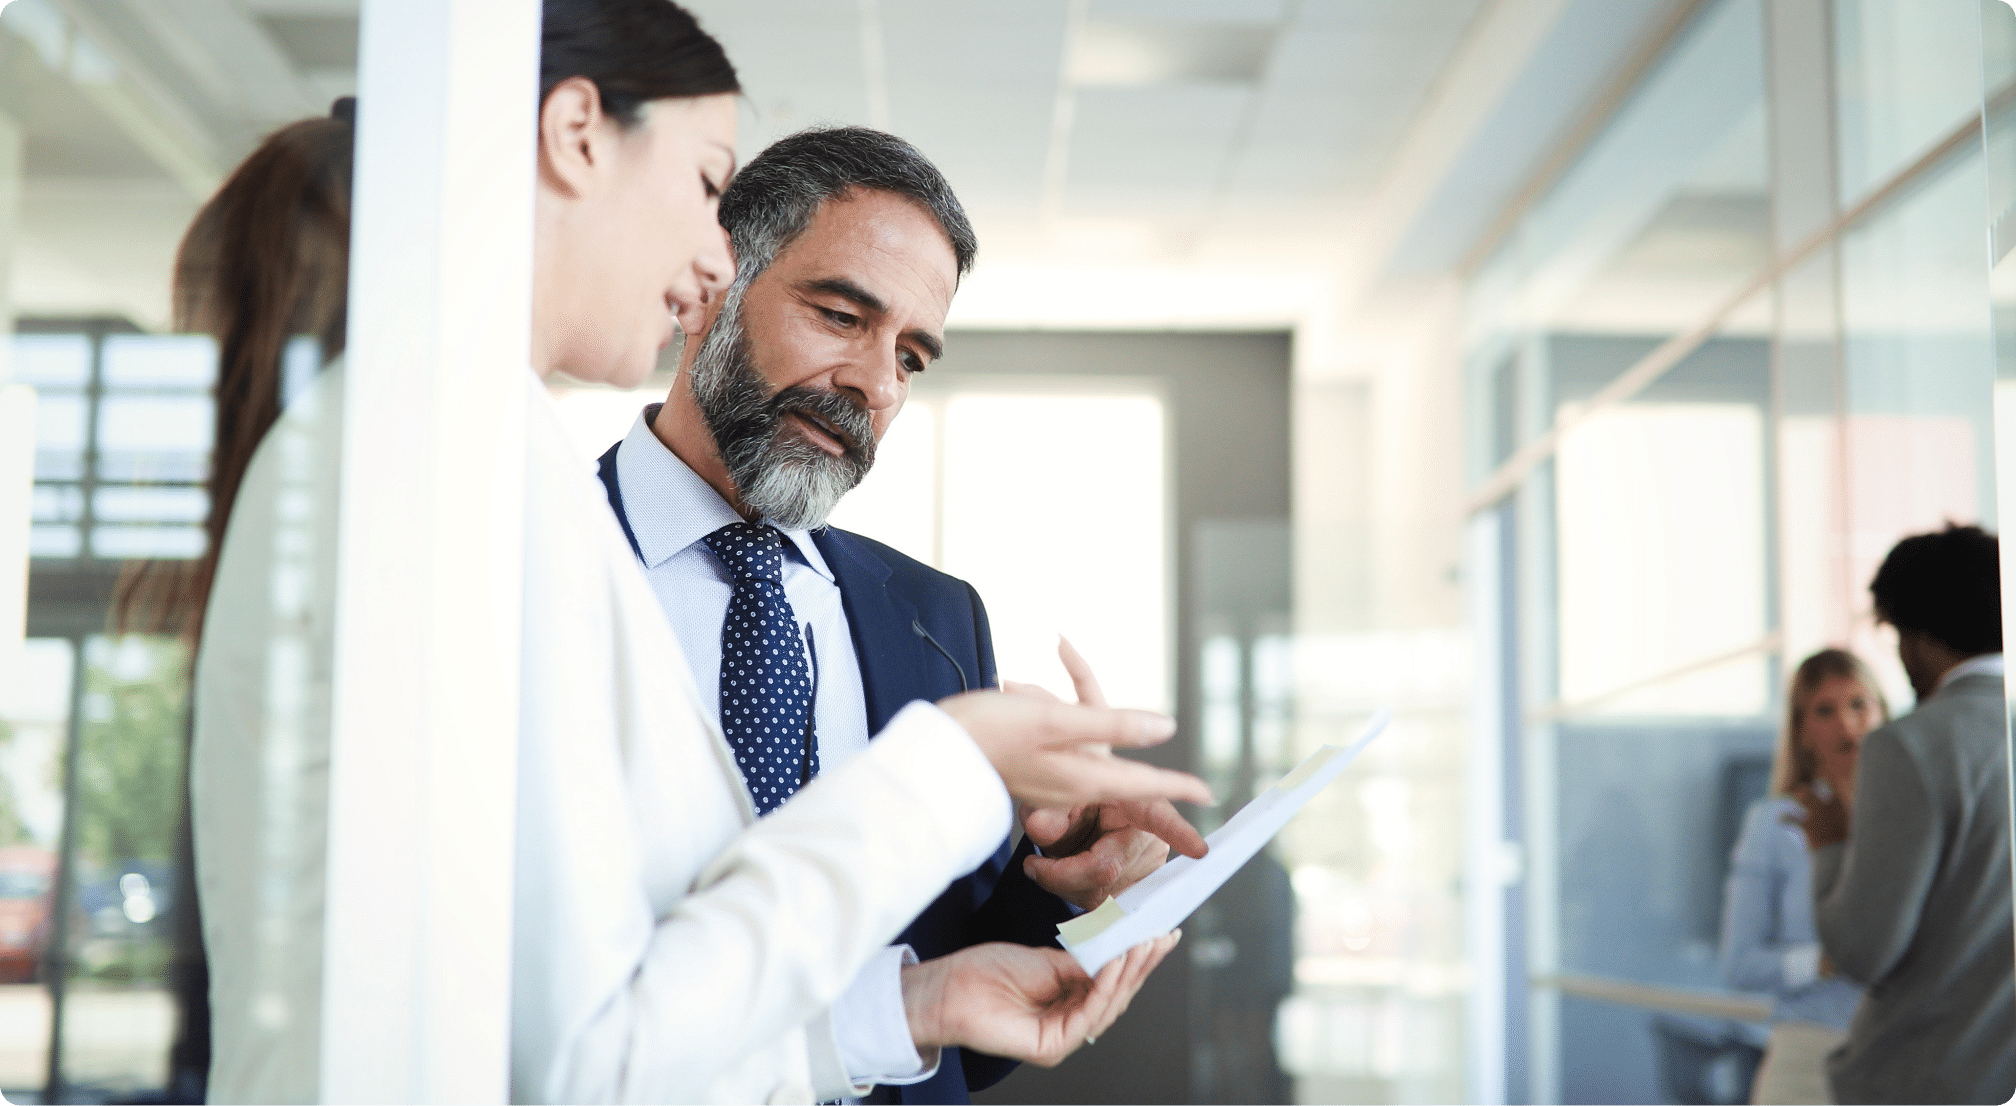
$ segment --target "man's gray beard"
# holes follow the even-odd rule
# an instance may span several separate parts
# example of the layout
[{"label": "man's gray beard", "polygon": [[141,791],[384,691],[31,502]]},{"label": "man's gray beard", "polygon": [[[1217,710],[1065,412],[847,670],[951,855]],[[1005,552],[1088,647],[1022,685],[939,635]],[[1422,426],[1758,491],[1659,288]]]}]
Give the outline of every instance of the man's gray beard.
[{"label": "man's gray beard", "polygon": [[[795,385],[766,396],[764,382],[755,369],[740,322],[740,295],[733,292],[696,353],[691,376],[692,391],[719,453],[746,506],[784,530],[806,530],[821,526],[841,498],[864,478],[874,461],[875,440],[869,412],[842,394]],[[808,440],[782,420],[790,410],[810,411],[841,432],[848,449],[838,458]]]}]

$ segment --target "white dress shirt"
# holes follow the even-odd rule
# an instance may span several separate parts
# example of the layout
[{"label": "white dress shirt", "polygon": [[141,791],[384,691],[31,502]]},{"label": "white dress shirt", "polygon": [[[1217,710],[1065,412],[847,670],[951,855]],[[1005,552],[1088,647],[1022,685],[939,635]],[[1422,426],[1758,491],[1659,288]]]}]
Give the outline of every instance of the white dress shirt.
[{"label": "white dress shirt", "polygon": [[[814,1101],[851,1091],[826,1008],[944,886],[988,857],[1008,828],[1010,800],[982,754],[947,715],[921,703],[900,712],[875,743],[759,822],[722,739],[593,476],[569,443],[547,394],[528,373],[525,578],[511,1050],[513,1100],[559,1102]],[[210,1098],[221,1103],[314,1101],[322,1064],[370,1060],[319,1054],[329,688],[342,371],[332,367],[286,411],[253,456],[229,524],[198,661],[190,787],[206,945],[211,959],[214,1048]]]},{"label": "white dress shirt", "polygon": [[[718,714],[722,628],[733,593],[732,573],[701,540],[722,527],[745,521],[718,493],[655,436],[649,423],[659,408],[654,404],[644,409],[617,450],[616,467],[626,515],[648,579],[685,652],[700,699]],[[782,570],[784,591],[799,625],[814,678],[813,720],[821,773],[829,772],[869,746],[865,695],[856,652],[837,580],[808,531],[778,528],[786,539]],[[921,1057],[911,1041],[900,989],[900,968],[917,960],[905,945],[874,959],[833,1009],[838,1053],[856,1083],[908,1084],[928,1079],[937,1071],[937,1054]]]},{"label": "white dress shirt", "polygon": [[[649,581],[686,654],[701,701],[718,711],[722,629],[733,590],[731,572],[701,540],[722,527],[745,521],[719,494],[656,437],[646,419],[659,409],[655,403],[642,412],[619,447],[616,463],[627,518]],[[808,660],[815,678],[813,718],[821,769],[830,770],[868,746],[867,713],[859,665],[839,585],[808,531],[777,528],[786,538],[782,583],[804,638],[812,643]]]}]

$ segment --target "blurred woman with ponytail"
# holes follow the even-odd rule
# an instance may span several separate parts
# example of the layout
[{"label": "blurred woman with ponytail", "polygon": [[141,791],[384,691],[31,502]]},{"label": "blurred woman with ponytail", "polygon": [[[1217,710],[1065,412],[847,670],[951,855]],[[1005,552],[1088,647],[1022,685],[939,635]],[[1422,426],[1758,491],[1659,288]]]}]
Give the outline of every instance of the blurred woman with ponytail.
[{"label": "blurred woman with ponytail", "polygon": [[291,123],[264,141],[199,213],[182,242],[175,269],[175,303],[181,329],[210,333],[217,342],[216,424],[206,551],[169,602],[197,641],[190,789],[198,893],[210,972],[210,1101],[313,1102],[319,1095],[321,949],[331,677],[343,373],[335,368],[345,345],[354,101],[339,101],[331,117]]}]

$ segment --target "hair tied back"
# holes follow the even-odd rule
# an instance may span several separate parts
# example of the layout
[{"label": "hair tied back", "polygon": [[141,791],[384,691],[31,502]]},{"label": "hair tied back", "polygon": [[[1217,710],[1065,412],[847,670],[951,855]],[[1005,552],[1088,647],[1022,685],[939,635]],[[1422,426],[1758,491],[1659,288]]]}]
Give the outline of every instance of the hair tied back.
[{"label": "hair tied back", "polygon": [[355,127],[357,102],[356,97],[352,96],[345,96],[337,99],[333,102],[329,113],[330,117],[351,126]]}]

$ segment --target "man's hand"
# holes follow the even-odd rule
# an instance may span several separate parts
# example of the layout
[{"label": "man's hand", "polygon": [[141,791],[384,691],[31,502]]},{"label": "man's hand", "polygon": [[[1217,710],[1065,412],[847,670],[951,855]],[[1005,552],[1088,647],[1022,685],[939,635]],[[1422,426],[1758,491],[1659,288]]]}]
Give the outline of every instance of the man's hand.
[{"label": "man's hand", "polygon": [[[1191,858],[1203,857],[1209,846],[1166,798],[1131,802],[1111,801],[1067,809],[1036,809],[1024,817],[1024,830],[1046,855],[1025,858],[1024,871],[1036,884],[1085,910],[1092,910],[1158,869],[1166,861],[1170,847]],[[1059,637],[1059,655],[1083,707],[1106,708],[1104,693],[1090,666],[1066,639]],[[1055,697],[1039,686],[1008,684],[1009,691],[1054,701]]]},{"label": "man's hand", "polygon": [[1805,808],[1806,816],[1800,823],[1810,849],[1815,850],[1846,841],[1849,835],[1850,817],[1842,792],[1831,787],[1823,790],[1812,783],[1793,789],[1792,797]]},{"label": "man's hand", "polygon": [[1170,847],[1191,858],[1203,857],[1209,848],[1203,839],[1166,799],[1128,802],[1113,801],[1064,810],[1038,808],[1024,817],[1024,830],[1046,854],[1024,858],[1025,873],[1041,887],[1086,910],[1095,909],[1111,896],[1116,896],[1158,869],[1167,859]]},{"label": "man's hand", "polygon": [[1102,1034],[1119,1017],[1147,977],[1180,938],[1180,931],[1139,945],[1103,968],[1096,979],[1087,977],[1074,959],[1061,950],[1000,943],[982,944],[902,970],[902,990],[913,1041],[920,1050],[954,1045],[1053,1068],[1081,1045]]}]

